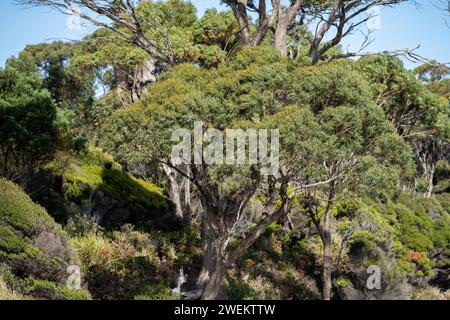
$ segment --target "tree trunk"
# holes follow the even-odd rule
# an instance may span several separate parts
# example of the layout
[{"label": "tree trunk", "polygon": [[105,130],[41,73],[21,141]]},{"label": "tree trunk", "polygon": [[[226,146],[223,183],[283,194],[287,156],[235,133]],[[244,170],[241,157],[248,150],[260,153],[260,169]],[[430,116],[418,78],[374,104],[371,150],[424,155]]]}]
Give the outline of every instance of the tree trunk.
[{"label": "tree trunk", "polygon": [[427,186],[426,197],[429,198],[432,196],[434,188],[434,182],[435,166],[433,165],[431,165],[427,173]]},{"label": "tree trunk", "polygon": [[331,275],[332,271],[331,264],[331,236],[329,230],[324,230],[323,253],[323,264],[322,279],[323,285],[322,296],[323,300],[331,300],[331,292],[332,286]]},{"label": "tree trunk", "polygon": [[[290,206],[289,198],[287,195],[287,183],[283,183],[280,188],[280,194],[282,201],[281,205],[277,210],[261,221],[257,225],[245,238],[241,240],[239,246],[230,252],[226,251],[228,242],[230,238],[230,233],[239,215],[234,212],[235,208],[246,205],[250,198],[244,197],[240,205],[233,204],[229,206],[229,211],[222,213],[212,200],[214,196],[205,191],[201,192],[200,198],[202,207],[201,222],[201,233],[203,244],[202,268],[197,281],[197,287],[203,291],[201,298],[204,300],[223,299],[227,298],[224,282],[227,270],[235,264],[252,244],[257,241],[267,228],[269,224],[281,218],[288,213]],[[257,189],[253,187],[248,196],[252,196]]]},{"label": "tree trunk", "polygon": [[325,214],[322,232],[323,252],[323,261],[322,280],[323,284],[322,295],[323,300],[330,300],[331,298],[332,283],[331,278],[332,273],[331,256],[331,242],[330,221],[332,206],[328,204]]},{"label": "tree trunk", "polygon": [[182,176],[174,169],[168,166],[164,165],[163,167],[166,174],[170,182],[171,188],[170,186],[169,195],[173,204],[174,202],[177,217],[183,220],[186,224],[190,224],[192,211],[191,213],[190,188],[190,180]]},{"label": "tree trunk", "polygon": [[155,63],[153,59],[148,59],[140,65],[135,68],[133,84],[132,90],[134,91],[132,95],[133,101],[138,101],[148,91],[146,87],[148,84],[156,82],[157,79],[155,74],[156,72],[156,68]]},{"label": "tree trunk", "polygon": [[201,298],[203,300],[222,300],[227,298],[224,284],[224,280],[226,272],[225,259],[223,252],[224,245],[224,241],[220,234],[215,213],[210,210],[204,210],[202,214],[202,237],[203,245],[202,268],[197,281],[197,286],[203,290]]},{"label": "tree trunk", "polygon": [[205,284],[201,298],[203,300],[226,300],[227,298],[224,282],[226,270],[226,268],[220,256],[216,256],[212,258],[214,262],[209,264],[213,267],[209,271],[209,279]]},{"label": "tree trunk", "polygon": [[310,50],[309,55],[308,55],[312,65],[316,65],[319,61],[320,59],[320,55],[318,49],[313,46],[312,46]]},{"label": "tree trunk", "polygon": [[115,92],[118,94],[129,91],[129,76],[127,72],[126,71],[126,67],[120,67],[120,66],[114,68],[115,78],[116,83],[115,84]]},{"label": "tree trunk", "polygon": [[276,38],[274,39],[275,43],[274,46],[277,51],[283,56],[287,56],[287,26],[283,23],[279,23],[276,28],[274,36]]}]

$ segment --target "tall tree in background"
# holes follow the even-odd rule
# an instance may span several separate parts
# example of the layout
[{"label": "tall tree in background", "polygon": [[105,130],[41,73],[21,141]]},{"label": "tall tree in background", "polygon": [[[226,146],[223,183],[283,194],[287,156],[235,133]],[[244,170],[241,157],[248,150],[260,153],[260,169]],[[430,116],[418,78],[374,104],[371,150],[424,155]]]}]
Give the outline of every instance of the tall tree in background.
[{"label": "tall tree in background", "polygon": [[[309,58],[313,64],[318,63],[323,56],[331,49],[340,44],[344,38],[353,33],[364,26],[370,19],[374,18],[374,14],[370,10],[376,7],[389,6],[407,1],[405,0],[338,0],[334,1],[326,1],[323,3],[313,3],[310,9],[306,12],[312,16],[315,21],[318,21],[314,28],[315,32],[313,38],[309,51]],[[368,30],[359,52],[349,52],[332,56],[331,59],[354,56],[362,53],[361,51],[371,42],[370,35],[371,30]],[[324,39],[329,38],[329,40]]]},{"label": "tall tree in background", "polygon": [[[280,0],[227,0],[222,1],[230,7],[239,26],[241,45],[254,46],[261,44],[270,30],[274,36],[274,48],[283,55],[287,55],[288,37],[288,31],[298,25],[306,25],[314,30],[314,36],[309,49],[309,57],[312,63],[316,64],[328,51],[341,43],[342,39],[351,34],[374,16],[369,11],[376,6],[388,6],[407,1],[406,0],[292,0],[286,5]],[[166,69],[179,62],[174,51],[173,37],[180,22],[160,15],[150,8],[166,5],[162,2],[123,0],[119,1],[79,0],[17,0],[18,3],[34,6],[49,6],[57,9],[64,13],[72,12],[79,15],[83,19],[96,26],[108,29],[112,32],[114,36],[147,52],[156,62],[160,68]],[[180,0],[169,0],[169,5],[185,13],[190,4]],[[361,52],[370,41],[368,34],[360,51],[335,55],[331,59],[361,55],[365,54]],[[256,26],[252,22],[252,14],[257,14]],[[88,11],[85,13],[76,11],[78,7]],[[111,23],[104,22],[104,18]]]},{"label": "tall tree in background", "polygon": [[[291,1],[290,5],[286,7],[283,6],[280,0],[271,0],[270,2],[265,0],[259,0],[257,5],[251,0],[223,0],[231,9],[239,25],[241,34],[241,44],[251,46],[260,45],[264,39],[268,31],[274,31],[274,47],[283,55],[287,55],[287,37],[288,29],[293,24],[294,20],[299,13],[301,7],[305,4],[306,0],[299,0]],[[256,24],[256,31],[252,32],[250,13],[257,13],[258,17]],[[272,14],[268,14],[271,6]]]},{"label": "tall tree in background", "polygon": [[0,134],[2,138],[0,142],[0,175],[19,184],[28,191],[29,183],[36,173],[53,157],[58,136],[59,130],[57,123],[57,108],[49,92],[43,88],[43,84],[36,67],[30,70],[28,65],[24,70],[23,65],[15,59],[10,59],[4,69],[0,69]]},{"label": "tall tree in background", "polygon": [[[450,137],[450,114],[448,100],[439,98],[434,94],[410,72],[404,68],[402,63],[398,58],[382,57],[369,57],[359,60],[357,65],[370,82],[377,104],[382,106],[399,135],[412,145],[419,168],[420,173],[425,181],[426,186],[424,192],[429,198],[433,192],[435,168],[437,161],[444,160]],[[442,73],[441,67],[437,72],[433,65],[434,72],[426,71],[422,68],[418,71],[420,77],[441,77],[436,72]],[[425,70],[429,70],[429,65]]]},{"label": "tall tree in background", "polygon": [[370,91],[368,84],[358,72],[349,70],[345,63],[336,62],[326,65],[322,65],[304,72],[295,92],[299,92],[298,98],[301,103],[309,106],[315,112],[319,130],[324,134],[323,143],[318,147],[321,151],[310,165],[314,173],[304,179],[313,179],[307,189],[299,188],[294,189],[294,193],[302,207],[302,211],[310,218],[318,233],[323,246],[322,297],[328,301],[331,297],[333,264],[331,255],[332,239],[335,233],[333,212],[337,203],[357,197],[358,195],[370,193],[374,190],[394,189],[399,185],[400,177],[411,175],[412,167],[410,149],[388,121],[381,107],[376,105]]},{"label": "tall tree in background", "polygon": [[58,41],[46,44],[29,45],[20,53],[18,59],[21,64],[31,67],[36,66],[38,69],[43,80],[43,85],[51,94],[56,103],[61,107],[75,109],[84,106],[89,106],[92,102],[94,94],[94,76],[92,72],[84,72],[70,67],[72,58],[77,54],[74,44]]},{"label": "tall tree in background", "polygon": [[[313,38],[309,46],[309,58],[313,64],[317,64],[324,55],[331,49],[339,45],[345,37],[358,30],[369,20],[374,17],[370,10],[378,6],[388,6],[400,3],[407,0],[337,0],[333,1],[315,0],[291,0],[287,6],[280,0],[273,0],[269,1],[263,0],[258,1],[248,0],[230,0],[224,2],[230,6],[240,26],[242,44],[252,46],[261,44],[268,32],[272,31],[274,35],[274,48],[283,55],[287,54],[288,31],[299,25],[307,25],[313,32]],[[333,56],[332,59],[359,55],[364,48],[369,44],[370,40],[368,34],[359,52],[346,53]],[[256,13],[257,19],[255,29],[251,25],[251,15]]]},{"label": "tall tree in background", "polygon": [[[140,48],[149,54],[151,58],[155,60],[161,68],[166,69],[172,66],[176,63],[171,44],[169,40],[171,27],[175,27],[169,19],[160,20],[160,17],[153,14],[152,10],[145,10],[154,3],[143,1],[128,0],[114,1],[88,0],[17,0],[18,3],[30,6],[46,6],[54,8],[65,14],[72,13],[78,15],[83,19],[96,26],[108,29],[112,32],[114,37]],[[175,9],[177,6],[181,12],[186,6],[184,2],[180,0],[169,0]],[[86,13],[79,11],[86,10]]]}]

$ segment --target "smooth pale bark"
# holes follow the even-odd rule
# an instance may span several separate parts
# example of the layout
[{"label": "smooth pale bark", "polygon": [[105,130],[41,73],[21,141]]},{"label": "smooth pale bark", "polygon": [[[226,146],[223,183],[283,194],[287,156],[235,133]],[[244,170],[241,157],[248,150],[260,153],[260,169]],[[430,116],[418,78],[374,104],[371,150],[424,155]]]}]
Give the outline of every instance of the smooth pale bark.
[{"label": "smooth pale bark", "polygon": [[248,46],[256,46],[262,43],[268,31],[271,30],[274,32],[274,47],[281,55],[286,56],[287,54],[287,39],[288,29],[292,24],[301,7],[305,1],[303,0],[296,0],[292,1],[291,5],[287,7],[283,6],[280,0],[271,0],[272,10],[272,14],[270,17],[267,13],[267,0],[258,0],[258,22],[256,30],[253,35],[250,32],[250,25],[248,11],[249,4],[245,1],[226,1],[232,10],[240,28],[241,45]]},{"label": "smooth pale bark", "polygon": [[427,186],[426,197],[430,198],[432,196],[434,188],[434,180],[435,168],[434,164],[433,164],[429,166],[426,171],[427,182]]},{"label": "smooth pale bark", "polygon": [[277,51],[283,56],[287,56],[287,34],[288,28],[286,24],[284,23],[279,23],[275,31],[274,38],[274,46]]},{"label": "smooth pale bark", "polygon": [[[410,142],[412,144],[415,154],[416,158],[419,162],[422,168],[421,176],[426,180],[427,185],[424,194],[425,197],[431,197],[433,193],[434,187],[434,178],[436,171],[436,164],[441,158],[442,160],[445,154],[431,135],[426,139],[411,139]],[[414,134],[410,135],[413,136]]]},{"label": "smooth pale bark", "polygon": [[148,91],[146,86],[157,81],[155,73],[156,71],[155,61],[152,59],[147,59],[140,65],[135,68],[133,80],[132,95],[133,101],[138,101]]},{"label": "smooth pale bark", "polygon": [[[155,63],[153,59],[147,59],[133,69],[126,66],[115,66],[114,70],[116,81],[116,85],[115,92],[119,95],[125,93],[128,95],[131,102],[135,102],[139,100],[147,91],[147,86],[152,83],[156,82],[156,74],[155,76],[156,68]],[[128,103],[127,101],[125,107]]]},{"label": "smooth pale bark", "polygon": [[304,2],[303,0],[298,0],[292,1],[291,6],[287,8],[283,8],[281,1],[277,0],[272,0],[273,12],[273,16],[277,18],[274,23],[274,46],[277,51],[283,56],[287,56],[287,48],[288,30],[294,21],[295,18]]},{"label": "smooth pale bark", "polygon": [[185,223],[190,224],[192,212],[191,209],[190,181],[174,169],[168,166],[164,165],[163,167],[167,177],[169,179],[170,185],[169,195],[171,199],[175,206],[175,213],[178,218],[182,219]]},{"label": "smooth pale bark", "polygon": [[432,194],[433,196],[434,184],[434,173],[435,171],[434,166],[430,169],[430,173],[428,175],[428,183],[427,194],[427,198],[431,198]]}]

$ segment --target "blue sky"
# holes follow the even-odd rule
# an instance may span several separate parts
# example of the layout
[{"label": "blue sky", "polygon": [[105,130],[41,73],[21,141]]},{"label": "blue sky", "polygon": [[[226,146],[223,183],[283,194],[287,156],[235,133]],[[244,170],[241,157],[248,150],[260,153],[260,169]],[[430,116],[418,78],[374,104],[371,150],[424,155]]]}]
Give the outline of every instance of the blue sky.
[{"label": "blue sky", "polygon": [[[422,46],[417,52],[426,57],[443,62],[450,62],[450,29],[444,21],[444,14],[428,1],[419,1],[423,4],[418,8],[410,4],[404,4],[394,9],[386,8],[382,9],[380,17],[381,28],[372,35],[376,40],[365,50],[370,51],[378,51],[403,48],[414,48],[418,45]],[[92,31],[92,27],[79,30],[67,28],[67,16],[47,8],[25,8],[14,5],[12,0],[0,0],[0,66],[3,66],[7,58],[18,54],[26,45],[65,39],[77,40]],[[220,0],[193,0],[200,16],[208,7],[219,7]],[[344,47],[355,50],[359,48],[361,39],[358,34],[350,37],[343,43]],[[407,68],[414,68],[413,64],[406,62]]]}]

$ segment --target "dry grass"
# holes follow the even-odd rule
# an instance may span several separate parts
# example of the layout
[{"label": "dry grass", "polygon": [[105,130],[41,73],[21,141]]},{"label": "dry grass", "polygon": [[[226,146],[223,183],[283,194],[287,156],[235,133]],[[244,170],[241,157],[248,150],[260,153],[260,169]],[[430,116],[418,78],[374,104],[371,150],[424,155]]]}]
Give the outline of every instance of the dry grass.
[{"label": "dry grass", "polygon": [[413,299],[418,300],[450,300],[450,293],[449,291],[445,292],[440,291],[438,288],[432,287],[427,287],[418,291],[413,295]]},{"label": "dry grass", "polygon": [[24,300],[27,299],[23,296],[19,294],[14,292],[7,287],[1,276],[0,277],[0,300],[4,300],[2,301],[9,300]]}]

